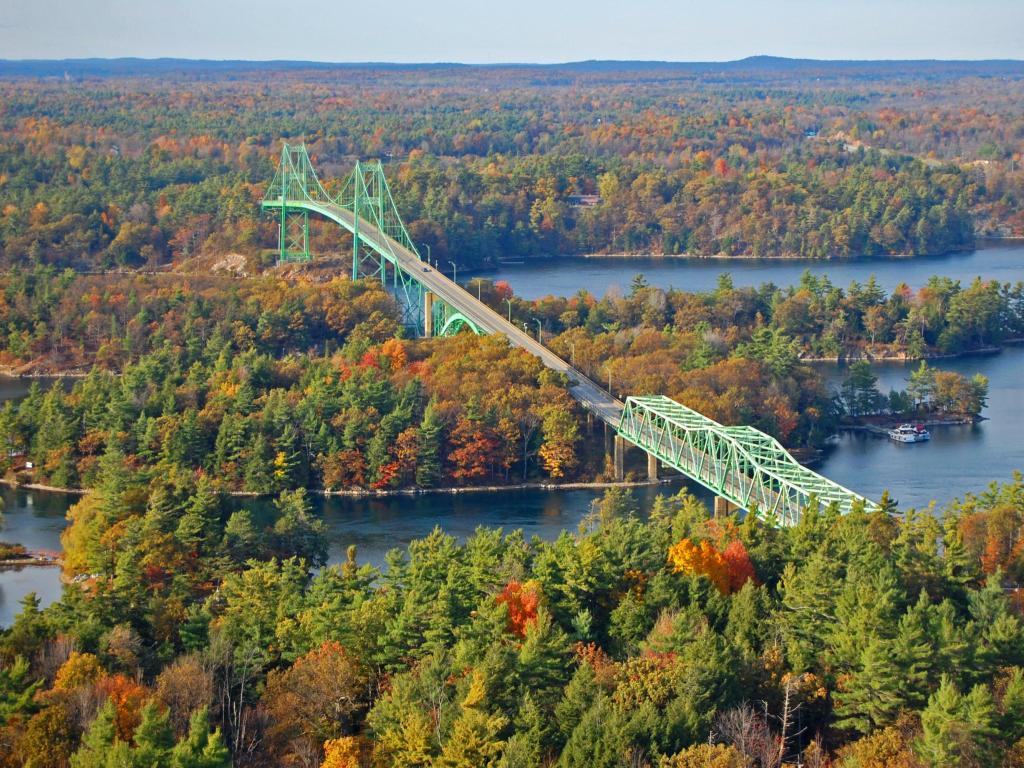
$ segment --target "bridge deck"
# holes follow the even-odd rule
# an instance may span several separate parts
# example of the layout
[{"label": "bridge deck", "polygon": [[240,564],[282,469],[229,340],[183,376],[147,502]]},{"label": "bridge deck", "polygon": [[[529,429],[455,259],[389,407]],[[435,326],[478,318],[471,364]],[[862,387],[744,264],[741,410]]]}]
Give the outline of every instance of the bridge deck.
[{"label": "bridge deck", "polygon": [[[423,261],[412,251],[380,231],[362,216],[358,223],[359,238],[380,252],[392,255],[400,267],[442,300],[459,311],[486,332],[504,334],[513,345],[524,349],[539,357],[547,368],[566,374],[571,382],[570,393],[586,409],[613,427],[618,428],[624,404],[543,345],[466,291],[456,283]],[[285,202],[288,208],[314,211],[334,220],[350,231],[355,229],[354,214],[347,209],[332,203],[298,199]],[[265,207],[273,207],[277,201],[269,200],[264,203]]]}]

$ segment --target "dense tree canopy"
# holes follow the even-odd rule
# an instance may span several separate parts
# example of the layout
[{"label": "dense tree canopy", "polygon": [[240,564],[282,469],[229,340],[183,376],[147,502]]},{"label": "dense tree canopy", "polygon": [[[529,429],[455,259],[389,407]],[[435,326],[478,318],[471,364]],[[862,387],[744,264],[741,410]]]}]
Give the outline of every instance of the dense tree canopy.
[{"label": "dense tree canopy", "polygon": [[[305,138],[325,179],[344,175],[353,157],[385,159],[397,202],[416,241],[430,244],[434,257],[473,266],[499,258],[561,253],[630,252],[822,257],[882,253],[938,253],[970,247],[976,231],[1024,233],[1020,77],[981,79],[954,72],[897,78],[840,70],[825,78],[818,72],[753,71],[727,80],[711,75],[627,68],[621,71],[438,68],[315,70],[289,69],[268,79],[254,72],[211,71],[198,81],[175,72],[91,77],[74,83],[12,76],[0,81],[0,254],[4,264],[44,263],[88,267],[151,267],[196,256],[239,252],[260,265],[276,238],[276,222],[259,217],[258,202],[271,177],[281,138]],[[314,248],[322,253],[338,250],[337,231],[326,226],[317,230]]]}]

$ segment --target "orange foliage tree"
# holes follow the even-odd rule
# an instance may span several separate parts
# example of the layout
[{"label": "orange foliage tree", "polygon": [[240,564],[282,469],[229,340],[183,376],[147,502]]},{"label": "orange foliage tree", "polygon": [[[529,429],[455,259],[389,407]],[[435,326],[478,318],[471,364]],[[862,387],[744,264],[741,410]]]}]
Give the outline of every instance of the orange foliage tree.
[{"label": "orange foliage tree", "polygon": [[146,699],[150,696],[147,688],[123,674],[116,674],[100,679],[97,684],[98,690],[107,696],[114,706],[115,712],[114,722],[117,738],[126,742],[131,740],[137,727],[141,721],[141,712]]},{"label": "orange foliage tree", "polygon": [[525,638],[528,625],[536,619],[540,596],[536,585],[532,583],[522,584],[512,579],[495,599],[496,603],[506,605],[508,609],[508,630],[521,639]]},{"label": "orange foliage tree", "polygon": [[730,592],[735,592],[742,588],[747,581],[755,578],[754,568],[743,542],[738,539],[733,539],[722,552],[722,557],[725,562],[729,581]]},{"label": "orange foliage tree", "polygon": [[683,538],[669,549],[668,558],[675,572],[696,575],[705,576],[723,593],[728,593],[730,584],[726,562],[722,554],[716,547],[706,540],[695,543],[687,538]]},{"label": "orange foliage tree", "polygon": [[685,537],[669,548],[668,559],[675,572],[705,576],[725,595],[739,590],[748,580],[753,579],[755,575],[753,566],[745,547],[739,539],[733,539],[721,550],[706,539],[696,543]]}]

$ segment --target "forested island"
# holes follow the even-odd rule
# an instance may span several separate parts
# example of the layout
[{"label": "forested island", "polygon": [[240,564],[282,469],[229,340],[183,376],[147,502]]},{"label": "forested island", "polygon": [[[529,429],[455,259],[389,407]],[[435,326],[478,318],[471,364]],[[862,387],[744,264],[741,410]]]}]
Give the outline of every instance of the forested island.
[{"label": "forested island", "polygon": [[[568,379],[545,369],[536,358],[498,338],[405,339],[397,304],[378,282],[335,279],[325,283],[268,276],[241,281],[219,276],[139,275],[82,276],[41,267],[0,276],[0,360],[15,370],[88,372],[69,386],[33,387],[25,399],[0,408],[1,465],[10,480],[67,488],[92,488],[105,452],[114,449],[149,471],[168,464],[186,472],[210,472],[224,491],[265,494],[301,488],[354,491],[610,479],[603,448],[567,391]],[[481,281],[474,288],[497,310],[507,301],[514,319],[536,319],[549,329],[548,346],[615,392],[668,394],[725,424],[755,424],[790,447],[819,448],[844,418],[891,411],[897,418],[925,411],[941,416],[977,417],[985,405],[987,382],[950,373],[922,373],[906,393],[880,394],[862,373],[840,392],[830,391],[803,357],[827,350],[899,351],[911,359],[931,351],[981,349],[1024,335],[1023,288],[978,281],[966,288],[938,277],[916,292],[900,289],[887,298],[872,281],[843,290],[808,275],[800,287],[737,289],[724,276],[715,292],[697,294],[651,288],[639,275],[627,296],[517,299],[506,284]]]}]

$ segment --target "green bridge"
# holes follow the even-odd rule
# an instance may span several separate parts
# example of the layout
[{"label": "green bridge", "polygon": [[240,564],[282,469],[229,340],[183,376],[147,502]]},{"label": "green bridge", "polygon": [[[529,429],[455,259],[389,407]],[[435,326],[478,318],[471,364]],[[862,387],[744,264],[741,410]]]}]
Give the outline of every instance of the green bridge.
[{"label": "green bridge", "polygon": [[798,522],[802,510],[811,504],[834,505],[844,514],[859,505],[872,510],[876,504],[800,465],[774,438],[750,426],[726,427],[664,396],[630,397],[623,403],[421,258],[399,215],[380,163],[357,164],[335,195],[328,193],[317,175],[304,145],[284,145],[276,174],[261,204],[279,220],[279,262],[310,261],[309,217],[311,213],[333,221],[352,235],[352,278],[380,279],[399,304],[405,326],[418,336],[452,335],[466,329],[478,334],[501,333],[513,344],[537,355],[548,368],[567,374],[571,394],[585,409],[606,424],[606,437],[614,430],[615,471],[620,480],[624,474],[624,455],[628,443],[647,452],[649,476],[656,477],[659,461],[716,493],[716,510],[740,508],[789,526]]}]

